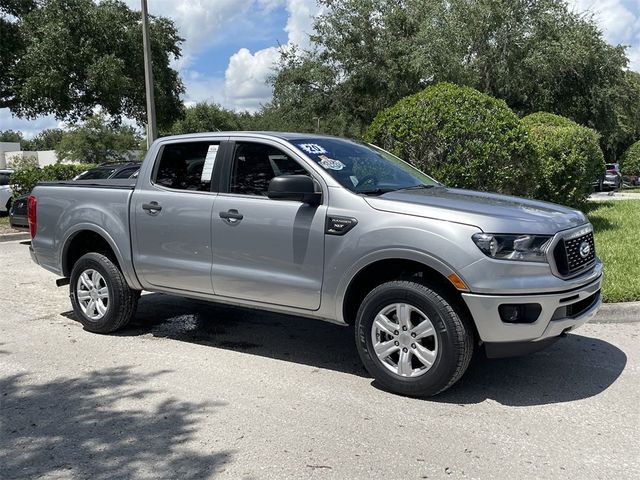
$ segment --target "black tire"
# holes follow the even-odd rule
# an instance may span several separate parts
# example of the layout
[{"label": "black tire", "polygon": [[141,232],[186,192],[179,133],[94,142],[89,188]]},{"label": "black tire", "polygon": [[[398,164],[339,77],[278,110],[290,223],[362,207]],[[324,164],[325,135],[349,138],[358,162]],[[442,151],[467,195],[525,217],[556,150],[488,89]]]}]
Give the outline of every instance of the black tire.
[{"label": "black tire", "polygon": [[[470,362],[473,354],[474,344],[472,328],[462,318],[463,314],[434,289],[414,281],[391,281],[378,286],[367,295],[358,311],[355,327],[357,349],[366,368],[383,389],[396,393],[409,396],[423,397],[435,395],[449,388],[462,377]],[[375,352],[372,334],[376,315],[388,306],[397,303],[407,304],[423,312],[433,325],[438,344],[433,365],[420,375],[415,377],[402,376],[389,370]]]},{"label": "black tire", "polygon": [[[100,253],[87,253],[78,260],[73,267],[70,279],[70,296],[73,309],[77,317],[87,331],[104,334],[116,331],[128,324],[135,314],[140,292],[129,287],[121,271],[111,259]],[[93,319],[84,312],[78,300],[78,282],[82,273],[92,269],[99,273],[104,280],[109,296],[105,312],[101,318]]]}]

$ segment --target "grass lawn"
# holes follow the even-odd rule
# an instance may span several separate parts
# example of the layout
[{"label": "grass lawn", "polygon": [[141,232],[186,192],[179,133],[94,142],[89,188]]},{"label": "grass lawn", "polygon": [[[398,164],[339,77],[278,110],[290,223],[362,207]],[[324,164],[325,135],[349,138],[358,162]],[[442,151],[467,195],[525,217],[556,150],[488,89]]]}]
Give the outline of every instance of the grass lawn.
[{"label": "grass lawn", "polygon": [[593,205],[587,214],[595,230],[596,252],[603,262],[605,269],[605,279],[603,288],[604,302],[640,301],[640,200],[635,200],[602,202]]},{"label": "grass lawn", "polygon": [[0,225],[9,225],[9,216],[3,216],[5,215],[1,216],[0,217]]}]

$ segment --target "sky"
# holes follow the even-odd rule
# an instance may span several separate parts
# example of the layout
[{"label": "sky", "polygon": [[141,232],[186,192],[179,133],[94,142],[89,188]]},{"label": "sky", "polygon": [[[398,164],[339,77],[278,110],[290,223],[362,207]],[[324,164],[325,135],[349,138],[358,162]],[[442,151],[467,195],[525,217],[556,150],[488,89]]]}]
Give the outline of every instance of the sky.
[{"label": "sky", "polygon": [[[202,101],[214,102],[231,109],[255,111],[271,97],[271,88],[266,82],[267,77],[271,74],[281,46],[295,44],[304,48],[309,45],[308,34],[312,32],[313,17],[320,12],[315,0],[148,0],[150,14],[166,16],[173,19],[184,41],[183,55],[173,66],[178,69],[186,89],[184,100],[187,105]],[[631,68],[640,72],[640,0],[568,0],[569,6],[577,12],[593,14],[609,43],[629,45],[628,53]],[[28,120],[12,117],[8,109],[0,109],[0,130],[10,129],[22,131],[28,139],[43,129],[62,125],[51,116]],[[140,9],[140,0],[124,0],[133,9]]]}]

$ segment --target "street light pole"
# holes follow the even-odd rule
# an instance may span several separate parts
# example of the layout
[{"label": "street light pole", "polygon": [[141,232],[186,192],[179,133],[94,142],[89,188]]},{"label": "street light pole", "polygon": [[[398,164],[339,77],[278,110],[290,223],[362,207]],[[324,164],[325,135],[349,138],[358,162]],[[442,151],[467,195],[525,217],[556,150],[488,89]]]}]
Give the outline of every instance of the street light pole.
[{"label": "street light pole", "polygon": [[147,0],[141,0],[142,25],[143,33],[144,63],[147,113],[147,147],[148,149],[157,137],[156,114],[154,96],[154,86],[152,66],[150,38],[149,37],[149,26],[148,17]]}]

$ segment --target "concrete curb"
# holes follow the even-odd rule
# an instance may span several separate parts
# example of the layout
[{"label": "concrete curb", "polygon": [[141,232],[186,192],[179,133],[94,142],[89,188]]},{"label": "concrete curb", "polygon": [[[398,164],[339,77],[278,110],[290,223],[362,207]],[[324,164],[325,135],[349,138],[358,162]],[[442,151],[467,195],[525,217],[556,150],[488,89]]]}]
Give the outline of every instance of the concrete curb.
[{"label": "concrete curb", "polygon": [[27,232],[18,232],[16,233],[12,233],[0,234],[0,242],[16,241],[21,240],[29,240],[31,235]]},{"label": "concrete curb", "polygon": [[609,323],[633,323],[640,322],[640,302],[622,302],[620,303],[609,303],[603,304],[595,317],[589,322],[592,323],[600,324]]}]

